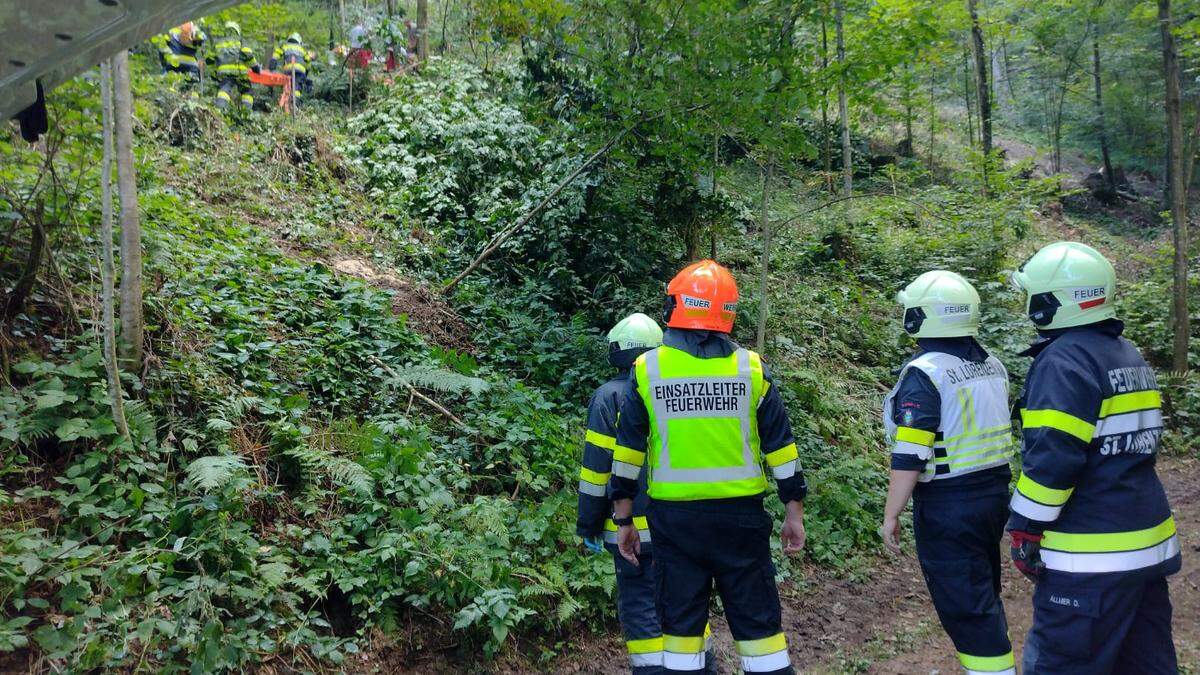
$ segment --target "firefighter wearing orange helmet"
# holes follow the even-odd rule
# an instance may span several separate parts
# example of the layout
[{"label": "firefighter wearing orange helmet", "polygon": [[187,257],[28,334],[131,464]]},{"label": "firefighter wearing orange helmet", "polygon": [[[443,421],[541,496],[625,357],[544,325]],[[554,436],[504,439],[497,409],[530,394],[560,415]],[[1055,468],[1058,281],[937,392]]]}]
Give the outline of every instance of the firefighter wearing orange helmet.
[{"label": "firefighter wearing orange helmet", "polygon": [[740,347],[730,337],[739,295],[732,273],[712,260],[705,260],[685,268],[668,285],[664,316],[667,326],[662,345],[638,357],[620,409],[610,482],[621,555],[636,566],[640,537],[632,519],[632,499],[639,493],[639,474],[645,466],[648,527],[654,542],[663,637],[663,672],[697,672],[707,667],[704,638],[713,585],[721,596],[744,673],[793,673],[781,622],[781,613],[770,549],[771,521],[762,504],[768,489],[766,465],[774,477],[787,512],[781,535],[786,554],[799,553],[805,542],[802,501],[807,490],[791,428],[781,396],[757,353]]}]

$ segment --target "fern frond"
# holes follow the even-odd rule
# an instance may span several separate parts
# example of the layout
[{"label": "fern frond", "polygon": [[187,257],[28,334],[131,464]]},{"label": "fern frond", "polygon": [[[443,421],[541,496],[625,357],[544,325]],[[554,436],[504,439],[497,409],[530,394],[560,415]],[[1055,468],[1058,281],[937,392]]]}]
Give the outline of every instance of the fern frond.
[{"label": "fern frond", "polygon": [[320,477],[324,477],[336,486],[343,487],[363,495],[369,495],[374,487],[374,481],[367,471],[357,463],[318,448],[307,446],[298,446],[285,451],[285,455],[295,460],[307,473]]},{"label": "fern frond", "polygon": [[240,456],[234,455],[211,455],[198,458],[190,463],[186,469],[187,481],[204,492],[211,492],[222,488],[229,484],[235,477],[248,471],[248,467]]},{"label": "fern frond", "polygon": [[448,393],[459,394],[466,392],[477,395],[488,390],[490,385],[482,379],[465,375],[452,371],[424,366],[408,366],[396,370],[394,377],[390,380],[395,384],[404,385]]}]

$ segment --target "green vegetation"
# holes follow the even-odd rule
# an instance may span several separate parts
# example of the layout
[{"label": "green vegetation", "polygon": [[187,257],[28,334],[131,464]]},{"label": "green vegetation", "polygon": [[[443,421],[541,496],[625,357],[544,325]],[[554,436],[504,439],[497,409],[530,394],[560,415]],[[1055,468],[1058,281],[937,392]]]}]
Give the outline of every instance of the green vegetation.
[{"label": "green vegetation", "polygon": [[[461,45],[414,75],[371,85],[369,104],[349,119],[340,103],[319,101],[299,115],[220,118],[136,61],[139,188],[146,260],[147,363],[122,373],[131,438],[121,438],[110,409],[101,354],[96,263],[99,226],[99,92],[92,73],[55,91],[47,151],[23,143],[7,126],[0,140],[0,283],[9,292],[23,275],[34,221],[50,241],[35,291],[4,328],[0,426],[0,663],[70,670],[230,671],[260,667],[314,671],[366,668],[436,650],[453,654],[471,669],[496,655],[542,670],[577,638],[612,621],[612,561],[584,553],[572,534],[583,404],[608,371],[601,334],[633,309],[656,315],[664,282],[685,260],[713,251],[738,277],[743,293],[735,339],[753,345],[761,303],[769,303],[764,354],[782,387],[812,490],[806,506],[809,544],[802,560],[776,560],[782,577],[798,579],[807,564],[847,572],[873,561],[886,478],[879,402],[910,345],[899,333],[892,295],[914,275],[937,266],[961,271],[985,293],[985,338],[1018,378],[1026,368],[1018,353],[1033,336],[1005,276],[1030,250],[1068,230],[1117,254],[1128,333],[1161,369],[1171,361],[1170,254],[1149,229],[1131,242],[1122,219],[1089,207],[1061,210],[1062,183],[962,146],[956,70],[965,18],[923,2],[883,3],[846,21],[851,65],[821,67],[824,7],[791,3],[698,2],[615,17],[613,2],[468,2],[441,40]],[[253,3],[227,12],[256,37],[298,29],[320,34],[331,17],[302,2]],[[553,192],[560,180],[613,138],[620,140],[452,293],[438,292],[498,234]],[[848,81],[854,108],[854,198],[835,197],[836,87]],[[887,150],[926,77],[936,86],[928,155]],[[1185,453],[1200,421],[1200,378],[1172,379],[1170,450]],[[771,242],[766,299],[760,289],[764,185]],[[1134,83],[1121,83],[1111,106],[1133,96]],[[1042,121],[1009,119],[1027,134]]]}]

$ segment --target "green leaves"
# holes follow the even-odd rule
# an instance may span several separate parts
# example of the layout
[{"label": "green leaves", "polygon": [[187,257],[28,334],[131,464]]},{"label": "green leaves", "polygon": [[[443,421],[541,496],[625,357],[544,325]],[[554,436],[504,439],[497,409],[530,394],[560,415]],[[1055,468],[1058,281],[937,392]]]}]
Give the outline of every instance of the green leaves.
[{"label": "green leaves", "polygon": [[186,472],[187,480],[198,489],[204,492],[212,492],[222,489],[233,482],[237,478],[248,476],[248,468],[243,459],[235,455],[222,455],[201,457],[192,461],[187,467]]}]

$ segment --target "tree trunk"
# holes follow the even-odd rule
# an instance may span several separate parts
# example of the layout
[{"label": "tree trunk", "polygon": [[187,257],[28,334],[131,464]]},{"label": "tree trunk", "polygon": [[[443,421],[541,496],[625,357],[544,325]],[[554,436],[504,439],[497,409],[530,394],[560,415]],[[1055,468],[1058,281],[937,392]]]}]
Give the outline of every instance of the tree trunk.
[{"label": "tree trunk", "polygon": [[[711,174],[711,184],[712,196],[715,204],[717,196],[717,168],[719,161],[720,140],[721,134],[717,132],[714,133],[712,163]],[[710,230],[710,260],[716,260],[717,254],[717,233],[716,222],[714,222]]]},{"label": "tree trunk", "polygon": [[394,13],[394,0],[386,0],[386,14],[389,19],[393,17]]},{"label": "tree trunk", "polygon": [[102,255],[101,269],[102,287],[102,326],[104,359],[111,412],[117,430],[124,439],[129,440],[130,436],[124,412],[122,386],[120,381],[116,347],[114,300],[115,273],[113,243],[112,171],[113,157],[113,134],[114,120],[111,61],[102,62],[100,79],[102,104],[103,146],[101,173],[101,231],[100,235]]},{"label": "tree trunk", "polygon": [[756,340],[756,348],[761,354],[764,350],[766,325],[768,313],[769,272],[771,238],[769,215],[769,194],[770,185],[773,175],[773,156],[768,156],[767,163],[763,176],[760,218],[760,226],[762,242],[759,297],[760,295],[759,315]]},{"label": "tree trunk", "polygon": [[975,68],[975,87],[980,129],[981,146],[985,155],[990,154],[992,147],[992,125],[990,92],[987,75],[987,53],[984,43],[982,30],[979,22],[976,4],[976,0],[967,0],[968,8],[972,24],[971,33],[971,50],[973,55]]},{"label": "tree trunk", "polygon": [[[913,130],[914,109],[913,102],[913,94],[914,84],[911,63],[905,65],[904,92],[904,118],[905,130],[904,145],[907,150],[903,155],[912,157],[914,145]],[[918,55],[914,52],[914,61]]]},{"label": "tree trunk", "polygon": [[[831,139],[829,132],[828,105],[828,89],[823,87],[821,103],[822,139],[822,151],[824,179],[827,191],[834,192],[832,175],[833,167]],[[827,27],[824,12],[821,16],[821,38],[822,42],[821,65],[823,71],[827,71],[829,65],[828,52]]]},{"label": "tree trunk", "polygon": [[848,114],[848,106],[845,77],[844,15],[844,0],[835,0],[835,10],[836,52],[839,69],[839,117],[841,125],[843,192],[843,196],[849,197],[852,193],[853,183],[853,163]]},{"label": "tree trunk", "polygon": [[964,53],[963,69],[964,101],[964,105],[967,116],[968,147],[972,149],[975,147],[975,136],[973,116],[974,103],[972,99],[970,69],[968,55]]},{"label": "tree trunk", "polygon": [[937,110],[934,81],[934,76],[930,68],[929,81],[929,130],[928,153],[928,165],[927,169],[932,177],[935,163],[936,133]]},{"label": "tree trunk", "polygon": [[1189,304],[1187,294],[1188,256],[1187,209],[1182,160],[1183,139],[1180,105],[1180,75],[1172,24],[1170,0],[1158,0],[1158,13],[1162,45],[1165,86],[1165,104],[1169,139],[1170,195],[1170,209],[1174,231],[1174,291],[1172,307],[1172,321],[1174,333],[1172,370],[1179,373],[1188,371],[1189,321]]},{"label": "tree trunk", "polygon": [[1102,86],[1101,63],[1099,43],[1099,23],[1094,23],[1092,27],[1092,52],[1093,68],[1094,102],[1096,110],[1098,137],[1106,183],[1109,193],[1115,198],[1117,187],[1110,156],[1102,94]]},{"label": "tree trunk", "polygon": [[417,49],[419,61],[423,63],[427,60],[429,55],[428,42],[428,0],[417,0],[417,22],[418,40]]},{"label": "tree trunk", "polygon": [[141,232],[139,219],[135,164],[133,156],[132,99],[128,54],[122,49],[112,59],[116,158],[121,218],[120,253],[122,272],[120,289],[121,355],[127,366],[135,372],[140,372],[143,358],[144,323],[143,317]]}]

